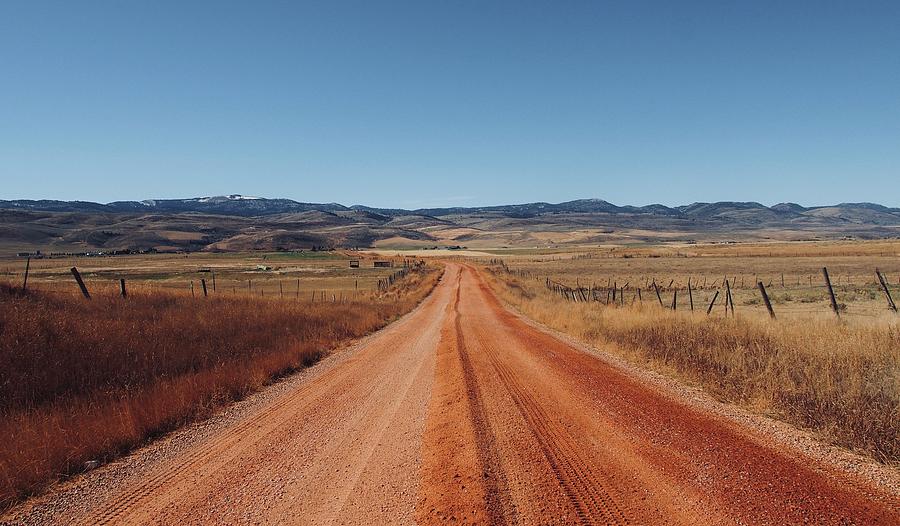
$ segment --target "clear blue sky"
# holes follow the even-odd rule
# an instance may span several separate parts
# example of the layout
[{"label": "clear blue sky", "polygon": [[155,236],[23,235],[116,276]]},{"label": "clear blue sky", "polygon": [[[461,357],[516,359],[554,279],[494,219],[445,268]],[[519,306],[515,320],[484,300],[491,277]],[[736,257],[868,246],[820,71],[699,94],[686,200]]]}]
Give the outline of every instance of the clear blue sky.
[{"label": "clear blue sky", "polygon": [[32,1],[0,2],[0,199],[47,198],[103,201],[242,193],[248,195],[383,206],[478,205],[598,197],[620,204],[676,204],[718,200],[795,201],[806,205],[867,200],[900,207],[900,1],[603,2],[599,1],[216,2]]}]

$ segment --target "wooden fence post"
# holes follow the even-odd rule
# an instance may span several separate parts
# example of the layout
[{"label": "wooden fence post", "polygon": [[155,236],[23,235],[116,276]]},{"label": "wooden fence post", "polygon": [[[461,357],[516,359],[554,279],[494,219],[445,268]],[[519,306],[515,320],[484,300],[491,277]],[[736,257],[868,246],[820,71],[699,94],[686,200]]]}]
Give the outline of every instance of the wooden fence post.
[{"label": "wooden fence post", "polygon": [[672,309],[673,311],[677,310],[677,287],[673,292]]},{"label": "wooden fence post", "polygon": [[689,301],[691,313],[692,312],[694,311],[694,306],[692,294],[692,289],[691,278],[689,278],[688,281],[687,288],[689,296]]},{"label": "wooden fence post", "polygon": [[215,273],[212,273],[212,288],[213,292],[216,292],[217,288],[216,287],[216,278]]},{"label": "wooden fence post", "polygon": [[661,298],[658,285],[654,282],[653,285],[655,292],[657,298],[660,306],[664,308]]},{"label": "wooden fence post", "polygon": [[888,302],[888,306],[892,311],[897,312],[897,308],[891,296],[887,283],[885,279],[878,269],[876,267],[875,272],[877,277],[879,281],[885,296]]},{"label": "wooden fence post", "polygon": [[120,278],[120,291],[122,299],[127,297],[126,285],[126,282],[124,278]]},{"label": "wooden fence post", "polygon": [[92,299],[83,281],[81,276],[76,267],[72,267],[70,270],[80,288],[83,295],[86,299]]},{"label": "wooden fence post", "polygon": [[28,257],[26,262],[26,266],[22,288],[23,291],[27,290],[27,284],[29,275],[30,267],[30,257]]},{"label": "wooden fence post", "polygon": [[284,295],[283,284],[283,282],[279,281],[280,291],[280,296],[283,300]]},{"label": "wooden fence post", "polygon": [[731,286],[727,279],[725,280],[726,292],[725,302],[726,308],[726,316],[727,314],[729,304],[731,307],[731,312],[733,317],[735,315],[733,302],[731,292]]},{"label": "wooden fence post", "polygon": [[710,315],[715,303],[717,298],[719,294],[719,290],[716,290],[707,310],[707,315]]},{"label": "wooden fence post", "polygon": [[193,299],[195,296],[195,292],[194,283],[192,279],[190,282],[190,288],[192,296]]},{"label": "wooden fence post", "polygon": [[758,281],[757,285],[762,296],[764,302],[769,314],[772,319],[776,319],[774,311],[764,285],[762,281]]},{"label": "wooden fence post", "polygon": [[204,297],[207,297],[208,295],[207,287],[206,283],[205,278],[201,278],[201,284],[203,292]]},{"label": "wooden fence post", "polygon": [[832,308],[836,316],[840,317],[839,309],[827,269],[827,266],[822,268],[824,278],[826,283],[829,295]]}]

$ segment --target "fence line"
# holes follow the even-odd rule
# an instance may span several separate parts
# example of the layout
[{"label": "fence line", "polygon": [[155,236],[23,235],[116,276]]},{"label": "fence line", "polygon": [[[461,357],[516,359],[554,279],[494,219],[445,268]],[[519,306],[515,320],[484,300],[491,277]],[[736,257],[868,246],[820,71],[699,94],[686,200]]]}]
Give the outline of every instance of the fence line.
[{"label": "fence line", "polygon": [[[639,280],[643,287],[635,287],[629,282],[620,287],[615,279],[608,277],[605,285],[598,286],[594,281],[576,277],[574,286],[545,275],[541,277],[532,270],[511,268],[501,259],[491,259],[488,264],[492,271],[505,273],[523,279],[543,281],[545,288],[564,301],[578,303],[589,302],[612,306],[625,306],[626,290],[630,295],[629,303],[643,304],[642,290],[650,289],[656,298],[655,303],[661,308],[676,311],[678,304],[678,290],[686,291],[691,311],[693,311],[694,291],[714,291],[706,311],[710,315],[721,291],[725,293],[724,304],[725,313],[735,314],[735,305],[732,291],[746,292],[756,289],[759,294],[759,300],[747,302],[743,306],[750,306],[760,303],[764,305],[771,319],[776,320],[774,306],[792,303],[809,304],[824,300],[838,318],[844,312],[856,316],[879,317],[878,313],[858,312],[854,305],[839,302],[839,294],[868,294],[871,301],[881,290],[887,301],[887,308],[893,312],[898,312],[890,291],[889,282],[877,268],[874,274],[876,279],[855,284],[837,285],[832,283],[826,267],[821,268],[824,281],[818,285],[811,285],[793,286],[787,283],[782,275],[767,282],[757,277],[751,286],[735,286],[738,276],[723,276],[710,283],[705,276],[701,285],[693,276],[688,277],[685,287],[677,279],[661,279],[657,276],[641,275]],[[821,298],[812,299],[804,298],[797,302],[779,301],[787,294],[810,291],[821,293]],[[820,308],[792,306],[787,313],[823,312]],[[671,292],[672,297],[669,305],[663,301],[662,294]],[[592,283],[585,287],[581,282]]]}]

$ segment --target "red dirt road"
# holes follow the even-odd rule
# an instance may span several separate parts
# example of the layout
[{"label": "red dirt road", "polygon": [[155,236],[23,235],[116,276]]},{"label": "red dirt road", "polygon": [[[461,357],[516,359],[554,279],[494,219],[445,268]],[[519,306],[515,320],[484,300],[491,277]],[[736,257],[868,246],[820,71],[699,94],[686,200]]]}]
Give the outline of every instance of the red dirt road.
[{"label": "red dirt road", "polygon": [[315,375],[214,434],[130,476],[103,478],[103,468],[86,476],[106,481],[100,496],[75,483],[14,511],[6,520],[14,523],[155,524],[447,524],[900,524],[900,492],[875,486],[757,436],[736,424],[666,394],[598,358],[535,328],[504,308],[471,268],[450,265],[435,292],[414,312],[327,365]]}]

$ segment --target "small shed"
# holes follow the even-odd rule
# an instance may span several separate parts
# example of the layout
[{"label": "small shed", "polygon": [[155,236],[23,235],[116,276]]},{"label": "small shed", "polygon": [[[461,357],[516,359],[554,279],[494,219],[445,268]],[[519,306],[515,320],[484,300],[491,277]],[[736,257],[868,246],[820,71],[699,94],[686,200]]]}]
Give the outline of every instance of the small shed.
[{"label": "small shed", "polygon": [[393,266],[392,262],[390,261],[374,261],[373,267],[378,268],[388,268]]},{"label": "small shed", "polygon": [[350,260],[349,263],[349,267],[352,268],[359,268],[360,266],[360,261],[358,260]]}]

